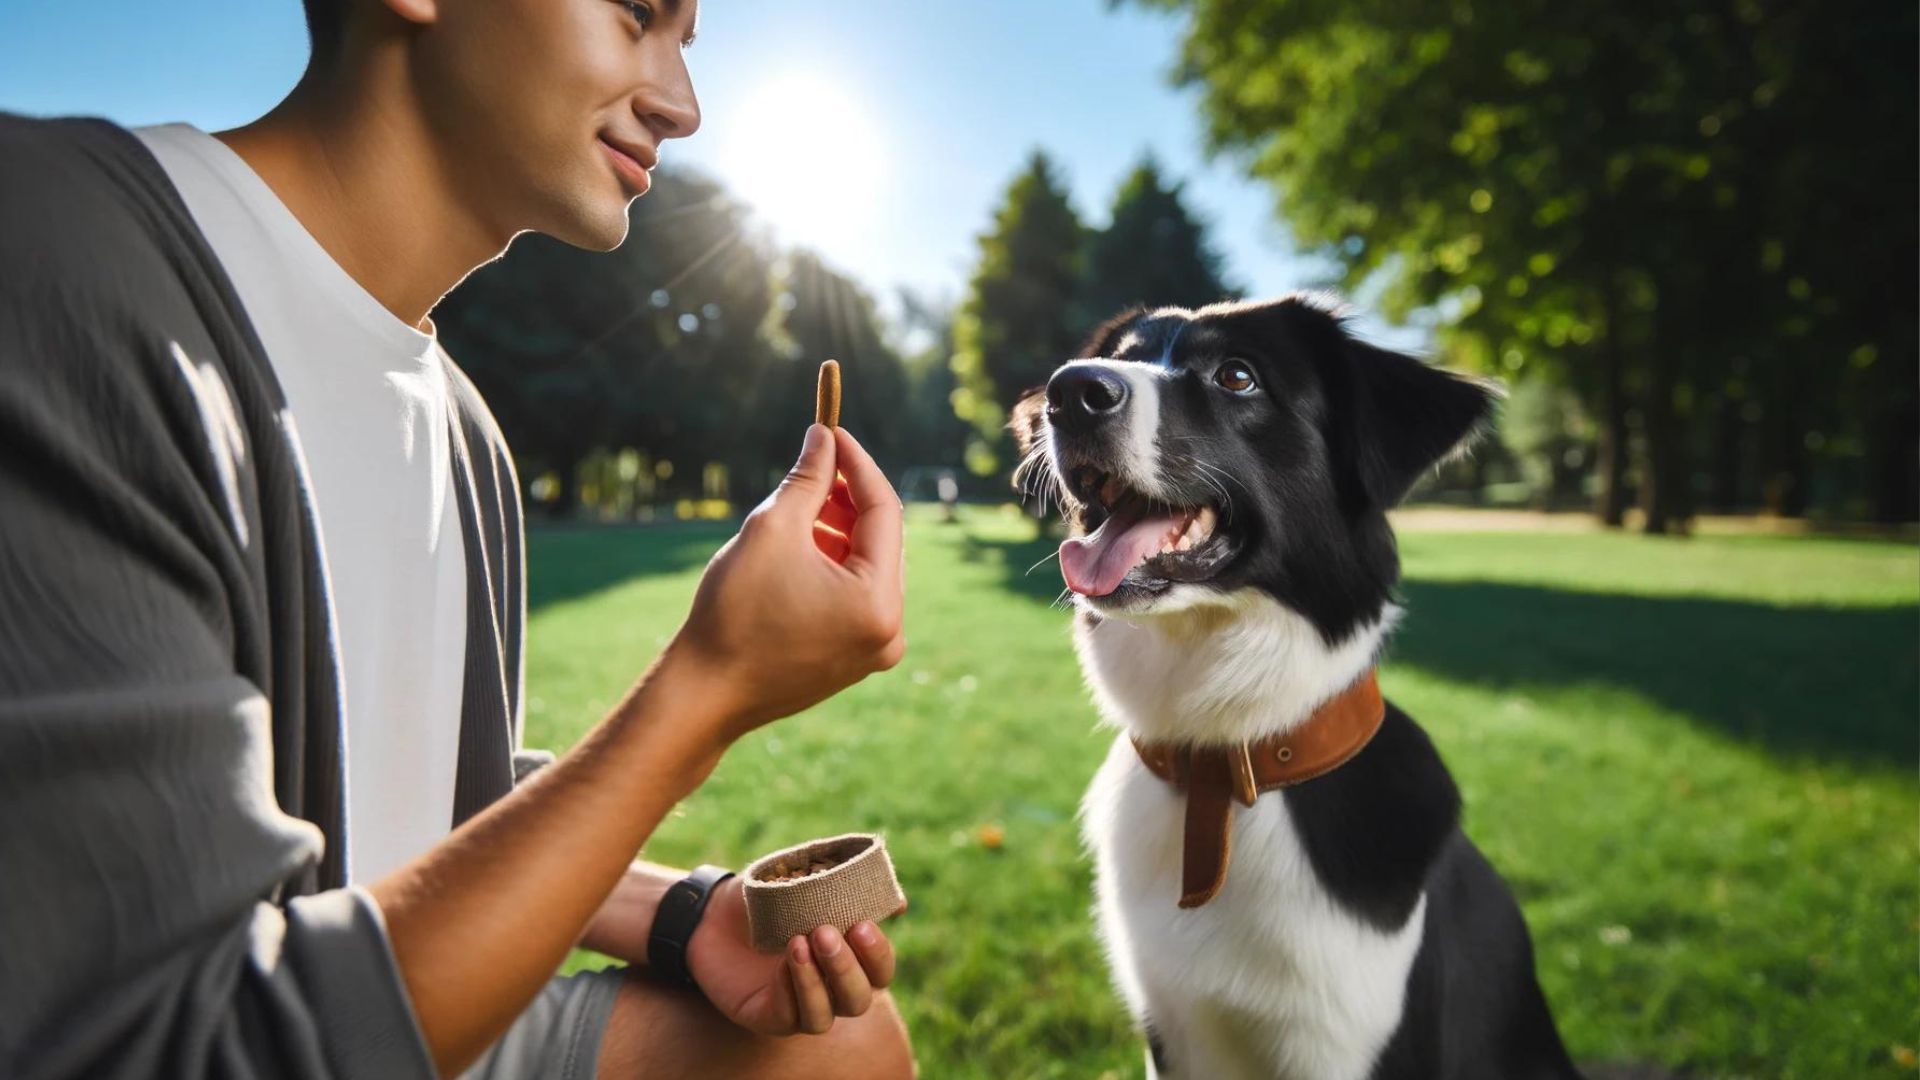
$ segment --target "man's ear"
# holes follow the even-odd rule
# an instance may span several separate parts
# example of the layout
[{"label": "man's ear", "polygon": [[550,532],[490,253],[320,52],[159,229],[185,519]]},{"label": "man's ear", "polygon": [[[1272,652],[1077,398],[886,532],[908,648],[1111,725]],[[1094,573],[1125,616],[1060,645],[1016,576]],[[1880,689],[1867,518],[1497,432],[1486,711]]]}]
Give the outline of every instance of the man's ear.
[{"label": "man's ear", "polygon": [[406,22],[420,27],[435,23],[439,17],[440,0],[380,0],[380,6],[384,7]]},{"label": "man's ear", "polygon": [[440,5],[443,0],[380,0],[380,6],[418,27],[425,27],[440,20]]},{"label": "man's ear", "polygon": [[1108,319],[1091,332],[1075,355],[1076,359],[1111,357],[1127,331],[1147,313],[1147,308],[1135,306]]},{"label": "man's ear", "polygon": [[1020,454],[1024,457],[1042,440],[1045,431],[1046,389],[1044,385],[1027,390],[1013,406],[1008,426],[1014,437]]},{"label": "man's ear", "polygon": [[1371,502],[1383,509],[1396,505],[1423,473],[1469,445],[1491,422],[1496,402],[1505,395],[1498,384],[1428,365],[1416,359],[1350,338],[1342,331],[1352,391],[1348,402],[1350,446],[1362,486]]}]

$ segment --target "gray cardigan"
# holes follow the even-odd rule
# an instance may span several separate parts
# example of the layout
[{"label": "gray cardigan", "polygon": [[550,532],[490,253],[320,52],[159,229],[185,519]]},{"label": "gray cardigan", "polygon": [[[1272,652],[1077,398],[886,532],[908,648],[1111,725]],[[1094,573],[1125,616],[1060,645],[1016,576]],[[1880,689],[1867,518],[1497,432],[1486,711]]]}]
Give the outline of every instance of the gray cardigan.
[{"label": "gray cardigan", "polygon": [[[260,345],[224,274],[162,170],[133,135],[104,122],[0,117],[0,1077],[432,1077],[377,910],[363,892],[343,886],[346,847],[343,719],[329,595],[294,426]],[[513,468],[496,426],[470,383],[456,370],[454,482],[469,569],[468,643],[454,824],[510,789],[519,731],[524,603],[521,514]]]}]

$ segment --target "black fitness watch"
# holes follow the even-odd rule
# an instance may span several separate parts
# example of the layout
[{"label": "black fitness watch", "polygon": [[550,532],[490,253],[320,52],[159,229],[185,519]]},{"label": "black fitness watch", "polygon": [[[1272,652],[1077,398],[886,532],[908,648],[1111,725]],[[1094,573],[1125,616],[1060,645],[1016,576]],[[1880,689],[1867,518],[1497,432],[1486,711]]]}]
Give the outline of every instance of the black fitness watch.
[{"label": "black fitness watch", "polygon": [[671,886],[662,897],[650,929],[647,954],[649,967],[663,977],[688,986],[696,985],[687,962],[689,943],[702,918],[714,890],[735,873],[718,866],[702,865]]}]

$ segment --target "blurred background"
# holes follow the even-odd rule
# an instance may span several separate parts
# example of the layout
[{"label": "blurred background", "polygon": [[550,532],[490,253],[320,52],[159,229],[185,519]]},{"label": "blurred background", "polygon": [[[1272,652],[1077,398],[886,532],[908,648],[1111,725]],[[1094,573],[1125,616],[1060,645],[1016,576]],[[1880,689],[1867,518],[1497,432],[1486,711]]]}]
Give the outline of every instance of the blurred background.
[{"label": "blurred background", "polygon": [[[1503,380],[1512,392],[1494,435],[1429,481],[1399,516],[1410,615],[1383,674],[1389,693],[1430,727],[1467,792],[1469,831],[1516,886],[1537,935],[1541,973],[1576,1056],[1610,1075],[1851,1077],[1913,1074],[1920,1039],[1919,622],[1920,88],[1915,4],[1893,0],[1692,0],[1626,6],[1589,0],[1169,0],[797,5],[707,0],[691,63],[707,119],[694,140],[673,144],[622,250],[590,255],[529,235],[435,311],[443,342],[483,389],[517,454],[532,513],[529,741],[567,746],[610,704],[678,622],[704,560],[792,461],[820,359],[846,366],[846,420],[916,503],[909,518],[911,651],[905,665],[743,745],[648,848],[656,859],[735,862],[813,834],[887,829],[915,907],[901,924],[902,1000],[930,1077],[1134,1077],[1141,1058],[1091,935],[1074,805],[1104,747],[1068,648],[1050,527],[1013,505],[1005,410],[1117,308],[1326,288],[1349,300],[1368,338]],[[187,0],[167,5],[0,0],[0,109],[223,128],[264,112],[299,76],[307,46],[296,0]]]}]

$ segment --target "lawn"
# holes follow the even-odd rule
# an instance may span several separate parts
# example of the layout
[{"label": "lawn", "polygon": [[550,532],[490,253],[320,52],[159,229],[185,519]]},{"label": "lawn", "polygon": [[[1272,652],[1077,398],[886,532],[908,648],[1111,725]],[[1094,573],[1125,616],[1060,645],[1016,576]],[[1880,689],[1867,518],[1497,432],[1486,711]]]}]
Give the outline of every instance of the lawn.
[{"label": "lawn", "polygon": [[[1428,727],[1467,797],[1466,828],[1520,894],[1535,937],[1542,979],[1575,1056],[1585,1062],[1653,1062],[1697,1076],[1841,1078],[1912,1075],[1910,1048],[1920,1044],[1920,927],[1916,702],[1920,700],[1920,558],[1910,544],[1721,535],[1674,541],[1608,533],[1444,532],[1403,534],[1409,615],[1381,674],[1388,694]],[[807,837],[850,830],[884,829],[914,907],[891,927],[902,958],[898,996],[929,1078],[1136,1077],[1141,1049],[1110,989],[1088,918],[1090,867],[1078,844],[1074,807],[1106,744],[1073,663],[1054,567],[1025,571],[1052,550],[1020,516],[981,508],[953,526],[917,512],[909,522],[909,654],[900,668],[742,743],[645,851],[660,861],[735,863]],[[695,526],[541,531],[532,535],[528,743],[563,748],[608,708],[678,623],[704,562],[728,530]]]}]

